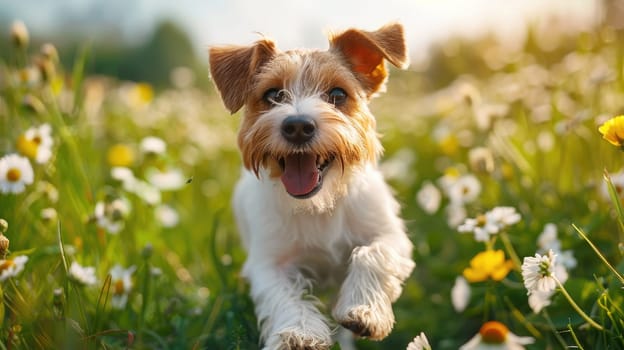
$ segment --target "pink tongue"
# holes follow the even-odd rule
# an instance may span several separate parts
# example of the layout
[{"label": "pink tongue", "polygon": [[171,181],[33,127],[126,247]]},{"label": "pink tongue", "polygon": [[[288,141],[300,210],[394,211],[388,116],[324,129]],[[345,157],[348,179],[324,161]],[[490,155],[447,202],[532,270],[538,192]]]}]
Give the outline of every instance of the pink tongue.
[{"label": "pink tongue", "polygon": [[319,172],[316,165],[316,156],[312,154],[294,154],[288,156],[284,159],[285,163],[285,167],[281,179],[288,193],[295,196],[305,195],[311,192],[317,185],[319,181]]}]

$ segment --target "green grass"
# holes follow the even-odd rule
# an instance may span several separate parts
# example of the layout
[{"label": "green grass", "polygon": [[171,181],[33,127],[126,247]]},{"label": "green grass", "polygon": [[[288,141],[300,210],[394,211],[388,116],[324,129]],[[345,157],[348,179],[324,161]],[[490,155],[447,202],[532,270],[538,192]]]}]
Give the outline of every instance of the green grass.
[{"label": "green grass", "polygon": [[[605,26],[594,31],[562,40],[559,51],[545,52],[529,45],[523,53],[503,53],[494,69],[479,55],[494,44],[486,40],[467,53],[476,63],[465,68],[461,57],[440,54],[429,71],[393,71],[387,93],[372,102],[371,109],[378,118],[386,154],[381,165],[397,193],[415,250],[416,268],[394,308],[397,322],[393,332],[384,342],[357,341],[361,349],[402,349],[423,330],[434,349],[456,349],[474,336],[485,321],[500,320],[515,334],[537,339],[528,349],[579,347],[587,349],[624,349],[622,214],[622,151],[602,139],[597,127],[608,118],[624,113],[623,34]],[[22,272],[1,282],[3,315],[0,319],[0,348],[161,349],[258,349],[258,331],[246,282],[238,276],[244,257],[229,207],[231,192],[241,168],[235,138],[239,117],[228,115],[213,89],[173,88],[152,94],[148,86],[82,75],[89,50],[84,49],[69,72],[52,59],[56,73],[27,81],[19,72],[43,60],[34,48],[14,47],[6,62],[0,62],[0,157],[20,151],[17,140],[30,128],[48,123],[52,131],[52,158],[40,165],[31,159],[35,181],[18,194],[0,194],[0,217],[9,223],[5,235],[10,241],[8,260],[23,254],[29,258]],[[470,282],[471,297],[465,311],[456,312],[451,303],[451,288],[473,257],[487,247],[504,250],[508,260],[514,251],[520,259],[538,252],[537,239],[547,223],[555,224],[562,249],[571,251],[579,265],[569,269],[565,289],[584,312],[605,329],[590,328],[561,292],[554,293],[551,304],[536,314],[530,309],[519,265],[501,281]],[[444,191],[438,180],[448,173],[474,176],[482,187],[475,199],[461,205],[471,219],[497,206],[514,206],[522,219],[485,244],[449,225],[446,209],[452,200],[443,193],[441,207],[430,215],[419,206],[415,196],[427,181]],[[185,180],[174,189],[160,191],[160,200],[149,202],[144,191],[130,190],[112,178],[109,152],[116,144],[131,150],[134,158],[126,164],[145,187],[154,170],[180,169]],[[120,286],[107,274],[114,265],[135,266],[126,306],[114,309],[112,297]],[[124,225],[116,234],[107,232],[94,216],[97,203],[127,203],[129,210],[110,206],[109,218]],[[68,276],[71,263],[94,267],[97,283],[86,287]],[[157,136],[166,142],[167,150],[158,155],[141,153],[139,144],[146,136]],[[470,163],[469,152],[480,146],[491,151],[493,164],[486,171]],[[180,219],[170,228],[155,216],[155,201],[174,208]],[[57,215],[47,220],[40,216],[45,208],[53,208]],[[614,181],[609,193],[604,177],[606,171]],[[437,77],[457,77],[449,84]],[[476,116],[491,118],[481,124]],[[118,153],[112,162],[123,162]]]}]

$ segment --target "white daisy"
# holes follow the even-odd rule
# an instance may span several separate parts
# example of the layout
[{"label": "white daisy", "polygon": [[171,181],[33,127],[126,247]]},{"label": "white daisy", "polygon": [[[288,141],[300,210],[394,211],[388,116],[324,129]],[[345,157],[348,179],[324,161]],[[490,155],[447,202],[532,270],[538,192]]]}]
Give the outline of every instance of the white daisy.
[{"label": "white daisy", "polygon": [[447,194],[449,198],[452,203],[459,203],[461,204],[470,203],[477,199],[481,191],[481,184],[477,178],[473,175],[470,174],[461,176],[453,183],[447,188]]},{"label": "white daisy", "polygon": [[537,242],[538,247],[544,252],[548,251],[550,248],[554,251],[561,251],[561,243],[559,239],[558,241],[557,234],[557,228],[555,224],[551,223],[547,223],[544,227],[543,231],[541,233],[538,237]]},{"label": "white daisy", "polygon": [[535,339],[531,337],[520,337],[513,333],[502,323],[495,321],[490,321],[483,324],[478,333],[466,343],[459,348],[461,350],[522,350],[526,348],[522,345],[526,345],[534,343]]},{"label": "white daisy", "polygon": [[521,218],[520,214],[516,212],[516,209],[512,207],[495,207],[486,214],[491,217],[491,220],[495,222],[501,229],[512,225],[519,222]]},{"label": "white daisy", "polygon": [[451,299],[454,309],[458,312],[464,311],[469,301],[471,293],[470,287],[468,283],[464,277],[458,276],[456,279],[451,291]]},{"label": "white daisy", "polygon": [[32,127],[28,129],[18,138],[17,147],[22,154],[35,160],[36,163],[41,164],[47,163],[52,156],[52,149],[54,142],[52,135],[52,127],[46,123],[36,127]]},{"label": "white daisy", "polygon": [[132,192],[140,198],[146,203],[150,205],[156,205],[160,204],[162,198],[161,191],[155,186],[147,182],[141,180],[137,180],[134,185]]},{"label": "white daisy", "polygon": [[466,218],[467,214],[466,209],[463,205],[454,203],[450,203],[445,209],[447,219],[447,223],[449,227],[453,228],[457,228]]},{"label": "white daisy", "polygon": [[147,154],[151,154],[160,155],[165,153],[167,146],[165,142],[160,138],[152,136],[147,137],[143,138],[140,144],[140,149],[143,153]]},{"label": "white daisy", "polygon": [[482,215],[480,215],[475,218],[467,218],[464,223],[457,228],[460,233],[474,233],[475,237],[475,240],[485,242],[489,240],[491,235],[497,234],[503,229],[520,221],[521,217],[519,213],[517,213],[513,207],[496,207]]},{"label": "white daisy", "polygon": [[[537,242],[538,248],[537,253],[543,254],[552,249],[557,256],[557,264],[569,269],[576,267],[577,263],[572,250],[562,250],[562,246],[561,242],[557,237],[557,228],[555,224],[549,223],[545,225],[544,229],[538,238]],[[562,283],[565,281],[559,279]]]},{"label": "white daisy", "polygon": [[6,259],[0,260],[0,281],[4,281],[9,278],[16,276],[23,270],[25,265],[28,260],[28,256],[21,255],[11,259]]},{"label": "white daisy", "polygon": [[164,227],[169,228],[174,227],[178,224],[179,220],[179,215],[175,209],[170,206],[165,204],[161,204],[155,208],[155,215],[157,219],[162,225]]},{"label": "white daisy", "polygon": [[547,255],[541,255],[536,252],[535,257],[525,257],[521,267],[524,284],[527,289],[529,295],[535,292],[549,292],[554,290],[557,285],[555,278],[555,260],[556,256],[551,249],[549,250]]},{"label": "white daisy", "polygon": [[557,254],[558,258],[557,260],[558,264],[566,268],[567,269],[571,269],[577,266],[577,261],[573,254],[573,250],[567,250],[563,251],[555,252]]},{"label": "white daisy", "polygon": [[528,303],[533,312],[537,314],[545,307],[551,305],[551,299],[555,291],[551,291],[545,292],[540,292],[536,291],[532,293],[528,296]]},{"label": "white daisy", "polygon": [[136,269],[136,266],[131,266],[125,270],[121,265],[116,264],[109,272],[111,276],[111,284],[113,291],[111,303],[112,308],[121,309],[125,308],[128,300],[128,296],[132,289],[133,288],[132,275]]},{"label": "white daisy", "polygon": [[23,192],[26,186],[32,184],[34,180],[34,173],[31,164],[27,158],[14,154],[10,154],[0,158],[0,193],[10,193],[17,194]]},{"label": "white daisy", "polygon": [[438,211],[441,203],[442,197],[441,193],[436,186],[429,181],[425,181],[422,186],[418,192],[416,197],[417,201],[420,206],[426,213],[431,215]]},{"label": "white daisy", "polygon": [[78,263],[74,261],[70,266],[69,271],[69,277],[73,280],[82,285],[88,286],[92,286],[97,283],[97,279],[95,273],[95,267],[83,267]]},{"label": "white daisy", "polygon": [[458,226],[457,229],[460,233],[474,233],[476,241],[486,242],[490,239],[490,235],[497,234],[501,229],[491,220],[492,218],[486,215],[480,215],[475,218],[469,218],[465,219],[464,223]]},{"label": "white daisy", "polygon": [[103,229],[112,234],[117,234],[123,229],[125,220],[130,211],[130,204],[125,198],[117,198],[109,202],[104,202],[100,201],[96,203],[94,211],[94,218],[98,226]]},{"label": "white daisy", "polygon": [[58,216],[56,209],[51,207],[46,207],[48,208],[43,208],[40,213],[40,215],[41,219],[45,222],[50,222],[55,220]]},{"label": "white daisy", "polygon": [[125,167],[111,167],[111,177],[115,180],[121,183],[124,190],[130,192],[134,191],[137,180],[134,175],[133,171],[129,168]]},{"label": "white daisy", "polygon": [[412,340],[407,346],[406,350],[430,350],[432,349],[424,332],[422,332]]},{"label": "white daisy", "polygon": [[146,177],[147,181],[153,185],[158,189],[162,191],[172,191],[177,190],[183,187],[186,182],[186,178],[183,174],[181,170],[177,168],[169,168],[171,169],[162,170],[152,169],[146,173]]}]

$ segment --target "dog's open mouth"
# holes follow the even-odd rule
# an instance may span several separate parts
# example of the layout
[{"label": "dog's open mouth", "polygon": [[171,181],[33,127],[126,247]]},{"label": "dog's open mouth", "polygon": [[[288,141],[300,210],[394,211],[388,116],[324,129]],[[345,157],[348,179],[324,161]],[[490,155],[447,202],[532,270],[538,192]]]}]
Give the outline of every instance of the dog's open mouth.
[{"label": "dog's open mouth", "polygon": [[333,156],[326,158],[310,153],[294,153],[279,159],[279,163],[282,169],[281,180],[287,192],[292,196],[299,199],[309,198],[315,194],[321,189],[324,175],[334,159]]}]

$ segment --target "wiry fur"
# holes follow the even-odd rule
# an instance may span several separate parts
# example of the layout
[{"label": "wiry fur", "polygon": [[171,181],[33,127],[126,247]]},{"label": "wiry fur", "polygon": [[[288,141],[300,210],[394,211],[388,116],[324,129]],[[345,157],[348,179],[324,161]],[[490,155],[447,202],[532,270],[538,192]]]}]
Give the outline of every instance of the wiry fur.
[{"label": "wiry fur", "polygon": [[[375,120],[368,108],[369,99],[383,89],[387,76],[386,61],[401,67],[408,64],[401,25],[391,24],[373,32],[352,29],[331,37],[329,51],[301,50],[279,52],[271,40],[263,39],[251,46],[216,47],[210,50],[211,73],[226,106],[232,113],[245,106],[238,141],[245,169],[234,193],[233,204],[242,241],[249,254],[242,273],[249,281],[265,349],[328,349],[332,343],[332,321],[321,311],[322,305],[312,294],[312,287],[319,284],[341,284],[332,312],[333,320],[361,336],[376,340],[385,338],[393,328],[394,318],[391,304],[400,296],[403,282],[415,267],[411,257],[412,247],[399,214],[399,206],[375,164],[382,150],[376,130]],[[306,199],[293,198],[279,181],[284,169],[279,161],[290,154],[313,154],[320,165],[326,160],[333,160],[322,176],[322,188]],[[316,126],[314,138],[303,144],[294,145],[282,136],[280,129],[285,117],[302,115],[313,119]],[[346,103],[335,105],[329,100],[328,93],[337,86],[347,93]],[[284,99],[271,105],[262,98],[268,89],[281,89]]]}]

